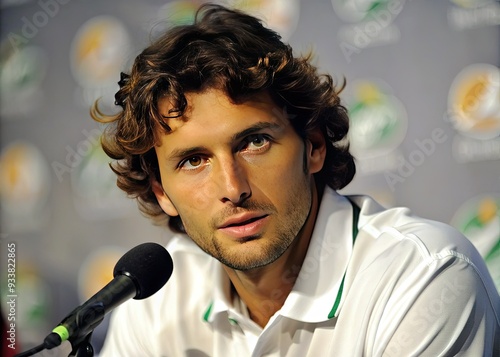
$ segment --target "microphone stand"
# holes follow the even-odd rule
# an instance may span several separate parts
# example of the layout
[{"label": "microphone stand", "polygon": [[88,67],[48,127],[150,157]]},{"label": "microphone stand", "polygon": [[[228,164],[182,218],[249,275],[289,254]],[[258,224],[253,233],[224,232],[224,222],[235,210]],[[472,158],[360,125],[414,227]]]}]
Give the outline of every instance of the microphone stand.
[{"label": "microphone stand", "polygon": [[[94,357],[94,349],[90,341],[94,329],[101,323],[104,318],[105,312],[102,302],[96,302],[78,311],[76,321],[76,330],[81,327],[85,326],[85,328],[71,337],[69,340],[73,349],[72,350],[68,357]],[[85,321],[94,321],[89,327]]]},{"label": "microphone stand", "polygon": [[73,349],[69,355],[67,356],[70,357],[93,357],[94,355],[94,350],[92,345],[90,341],[91,339],[92,332],[88,333],[85,337],[81,338],[79,342],[75,343],[73,348],[73,343],[72,345]]}]

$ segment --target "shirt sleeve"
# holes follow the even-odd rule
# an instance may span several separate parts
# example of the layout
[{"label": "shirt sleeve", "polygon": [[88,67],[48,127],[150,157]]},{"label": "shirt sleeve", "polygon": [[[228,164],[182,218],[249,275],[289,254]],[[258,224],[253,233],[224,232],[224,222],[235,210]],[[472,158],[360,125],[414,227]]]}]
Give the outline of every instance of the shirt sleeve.
[{"label": "shirt sleeve", "polygon": [[[499,298],[496,290],[488,279],[489,275],[484,275],[469,261],[454,257],[445,263],[440,262],[439,267],[414,301],[404,313],[400,313],[396,319],[400,320],[389,339],[384,339],[388,342],[378,346],[378,351],[375,355],[388,357],[397,356],[500,356]],[[391,312],[387,312],[386,319],[390,319]],[[425,269],[433,269],[428,265]],[[404,294],[399,296],[404,299]]]}]

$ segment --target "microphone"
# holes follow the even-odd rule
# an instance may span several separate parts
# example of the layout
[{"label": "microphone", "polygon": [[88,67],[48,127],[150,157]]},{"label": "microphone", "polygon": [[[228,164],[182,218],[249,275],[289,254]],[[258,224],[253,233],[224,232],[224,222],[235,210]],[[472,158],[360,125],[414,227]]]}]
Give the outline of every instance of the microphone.
[{"label": "microphone", "polygon": [[[138,245],[123,255],[115,265],[113,273],[114,279],[83,304],[75,309],[60,322],[45,339],[43,343],[35,353],[45,349],[51,349],[58,346],[67,339],[74,348],[84,340],[102,321],[105,315],[119,305],[131,298],[138,300],[148,298],[162,288],[171,276],[173,269],[172,257],[164,247],[156,243],[149,242]],[[20,354],[18,357],[32,355],[30,354]]]}]

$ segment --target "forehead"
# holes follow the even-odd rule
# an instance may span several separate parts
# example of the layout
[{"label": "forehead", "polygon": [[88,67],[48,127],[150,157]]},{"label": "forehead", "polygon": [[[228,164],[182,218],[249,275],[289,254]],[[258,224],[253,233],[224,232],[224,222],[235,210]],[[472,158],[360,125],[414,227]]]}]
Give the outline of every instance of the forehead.
[{"label": "forehead", "polygon": [[211,131],[220,130],[218,131],[230,130],[231,127],[250,125],[254,122],[259,121],[268,121],[285,126],[289,124],[286,111],[279,108],[268,92],[260,92],[246,98],[245,100],[235,103],[222,91],[214,89],[210,89],[202,92],[190,93],[185,94],[187,104],[182,116],[175,118],[169,118],[171,110],[176,109],[174,103],[167,97],[159,99],[158,106],[160,114],[164,117],[164,121],[172,130],[165,135],[171,135],[178,131],[182,131],[188,127],[192,130],[201,127]]}]

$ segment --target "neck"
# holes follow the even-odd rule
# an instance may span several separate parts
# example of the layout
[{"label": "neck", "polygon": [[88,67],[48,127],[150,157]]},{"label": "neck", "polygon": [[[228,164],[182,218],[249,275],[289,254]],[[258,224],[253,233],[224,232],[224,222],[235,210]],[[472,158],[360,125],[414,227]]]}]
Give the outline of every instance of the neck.
[{"label": "neck", "polygon": [[247,307],[252,320],[262,327],[266,325],[270,319],[283,305],[293,287],[306,255],[314,226],[319,206],[318,195],[316,188],[313,183],[313,191],[311,209],[304,225],[294,241],[283,255],[272,263],[266,266],[246,271],[239,271],[223,266],[229,277],[234,288],[232,294],[238,294]]}]

